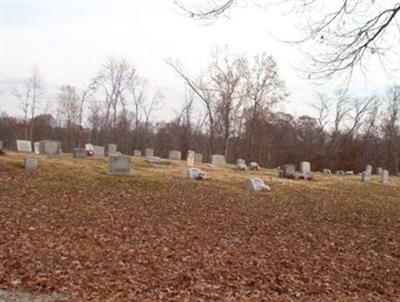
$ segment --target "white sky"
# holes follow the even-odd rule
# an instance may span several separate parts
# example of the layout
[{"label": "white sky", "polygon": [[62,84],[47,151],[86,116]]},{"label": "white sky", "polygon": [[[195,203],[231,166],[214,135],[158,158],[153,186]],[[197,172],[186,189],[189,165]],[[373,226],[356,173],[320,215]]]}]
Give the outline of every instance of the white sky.
[{"label": "white sky", "polygon": [[[297,115],[313,113],[310,105],[317,91],[329,91],[337,87],[333,82],[323,86],[316,86],[306,80],[301,78],[295,68],[302,60],[302,54],[294,46],[282,43],[273,38],[296,39],[302,34],[297,30],[301,16],[285,15],[276,7],[262,9],[251,6],[233,10],[228,18],[221,18],[211,24],[207,24],[188,18],[175,6],[172,0],[156,0],[108,1],[102,0],[80,1],[35,1],[1,0],[1,77],[2,91],[0,103],[0,110],[12,114],[20,114],[17,104],[10,91],[20,81],[28,77],[32,64],[37,63],[45,82],[47,91],[42,104],[50,102],[50,109],[54,112],[57,89],[62,85],[70,84],[82,89],[96,73],[106,56],[125,56],[149,82],[154,90],[160,88],[166,98],[166,108],[156,115],[157,120],[168,119],[173,116],[172,109],[179,107],[183,100],[184,87],[181,81],[163,60],[168,57],[179,58],[183,66],[193,75],[200,73],[206,64],[211,50],[218,46],[223,47],[227,44],[231,51],[251,55],[262,52],[273,55],[277,60],[282,78],[286,81],[290,97],[284,109],[290,113]],[[371,85],[364,86],[363,79],[356,79],[355,87],[361,93],[376,89],[385,85],[388,79],[377,77]]]}]

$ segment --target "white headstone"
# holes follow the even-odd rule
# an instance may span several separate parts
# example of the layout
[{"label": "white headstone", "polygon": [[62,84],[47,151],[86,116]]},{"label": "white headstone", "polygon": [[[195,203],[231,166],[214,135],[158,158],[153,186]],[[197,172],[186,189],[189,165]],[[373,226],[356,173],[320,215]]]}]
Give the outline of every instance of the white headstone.
[{"label": "white headstone", "polygon": [[385,184],[385,183],[389,182],[389,171],[384,169],[383,171],[382,169],[381,178],[381,183]]},{"label": "white headstone", "polygon": [[92,151],[93,153],[94,147],[93,145],[88,143],[89,144],[85,144],[85,149],[88,151]]},{"label": "white headstone", "polygon": [[128,176],[133,174],[131,170],[131,159],[129,156],[123,155],[112,155],[110,156],[109,157],[109,174],[112,175],[128,175]]},{"label": "white headstone", "polygon": [[190,149],[187,153],[187,165],[189,166],[193,166],[194,164],[195,156],[195,152],[191,150]]},{"label": "white headstone", "polygon": [[332,174],[330,169],[325,168],[321,171],[325,174],[331,175]]},{"label": "white headstone", "polygon": [[138,149],[135,149],[134,152],[134,156],[137,157],[141,157],[142,155],[142,151]]},{"label": "white headstone", "polygon": [[110,156],[117,153],[117,145],[115,144],[108,144],[107,151],[107,155]]},{"label": "white headstone", "polygon": [[295,178],[295,175],[296,169],[294,164],[287,164],[283,166],[282,171],[282,177],[285,178]]},{"label": "white headstone", "polygon": [[158,157],[154,157],[155,156],[151,157],[147,157],[145,160],[146,162],[154,164],[168,165],[170,164],[170,160]]},{"label": "white headstone", "polygon": [[311,172],[311,166],[310,162],[306,161],[302,161],[300,164],[300,173],[305,174]]},{"label": "white headstone", "polygon": [[40,142],[34,142],[34,153],[36,154],[40,154]]},{"label": "white headstone", "polygon": [[372,175],[372,166],[370,165],[366,165],[366,167],[365,171],[369,173],[369,175]]},{"label": "white headstone", "polygon": [[259,170],[261,169],[260,165],[256,162],[250,162],[250,170],[255,171]]},{"label": "white headstone", "polygon": [[251,178],[250,180],[249,178],[247,185],[249,190],[254,192],[261,191],[270,191],[270,187],[264,183],[264,181],[260,178]]},{"label": "white headstone", "polygon": [[20,152],[27,152],[31,153],[32,151],[32,145],[31,141],[27,140],[16,140],[17,147],[17,151]]},{"label": "white headstone", "polygon": [[93,155],[96,156],[105,156],[105,148],[102,146],[93,145]]},{"label": "white headstone", "polygon": [[61,154],[61,143],[58,141],[44,140],[39,142],[39,152],[40,154],[51,155],[57,155]]},{"label": "white headstone", "polygon": [[154,150],[151,148],[145,148],[145,153],[144,151],[145,157],[153,157],[154,155]]},{"label": "white headstone", "polygon": [[383,168],[379,167],[377,169],[377,175],[381,176],[380,175],[382,174],[383,170]]},{"label": "white headstone", "polygon": [[205,173],[199,169],[197,168],[191,168],[187,170],[187,178],[191,180],[195,180],[204,179],[205,177]]},{"label": "white headstone", "polygon": [[224,155],[218,154],[213,154],[211,157],[211,164],[214,165],[218,165],[216,166],[220,165],[218,166],[224,165],[226,164],[225,157]]},{"label": "white headstone", "polygon": [[169,152],[169,154],[168,158],[171,160],[181,160],[182,156],[181,157],[181,152],[176,150],[173,150]]},{"label": "white headstone", "polygon": [[371,178],[371,174],[367,171],[363,171],[365,172],[362,172],[361,179],[362,182],[369,182]]},{"label": "white headstone", "polygon": [[26,170],[31,171],[36,170],[38,166],[38,161],[36,157],[32,156],[29,156],[24,159],[24,166]]},{"label": "white headstone", "polygon": [[245,160],[241,159],[237,159],[236,162],[236,168],[240,170],[246,170],[247,168]]}]

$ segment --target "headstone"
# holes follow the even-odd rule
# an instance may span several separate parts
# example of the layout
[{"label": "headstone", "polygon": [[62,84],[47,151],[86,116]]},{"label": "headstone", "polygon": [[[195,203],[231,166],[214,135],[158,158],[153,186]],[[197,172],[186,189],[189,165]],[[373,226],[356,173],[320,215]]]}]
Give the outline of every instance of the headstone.
[{"label": "headstone", "polygon": [[295,165],[293,164],[287,164],[283,166],[282,171],[282,177],[285,178],[295,178],[295,170],[296,172]]},{"label": "headstone", "polygon": [[309,172],[311,172],[311,166],[310,162],[306,161],[302,161],[301,163],[300,161],[300,172],[301,174],[305,174]]},{"label": "headstone", "polygon": [[241,159],[237,159],[236,162],[236,168],[243,171],[247,169],[246,163],[245,160]]},{"label": "headstone", "polygon": [[87,152],[85,148],[74,148],[73,151],[73,157],[78,159],[82,159],[86,158],[87,154]]},{"label": "headstone", "polygon": [[249,190],[253,192],[262,191],[270,191],[270,187],[264,183],[264,181],[260,178],[251,178],[250,180],[249,178],[247,185]]},{"label": "headstone", "polygon": [[128,175],[128,176],[133,174],[131,170],[131,160],[130,156],[122,155],[112,155],[110,156],[109,157],[109,174],[112,175]]},{"label": "headstone", "polygon": [[366,165],[366,167],[365,171],[369,173],[369,175],[372,175],[372,166],[370,165]]},{"label": "headstone", "polygon": [[195,163],[202,163],[203,161],[203,155],[200,153],[195,153]]},{"label": "headstone", "polygon": [[256,162],[250,162],[250,170],[255,171],[257,171],[261,169],[261,166]]},{"label": "headstone", "polygon": [[218,154],[213,154],[211,157],[211,163],[212,165],[216,165],[219,166],[224,165],[226,164],[225,157],[224,155]]},{"label": "headstone", "polygon": [[345,176],[346,174],[347,173],[343,170],[336,170],[335,174],[336,172],[336,176],[337,175]]},{"label": "headstone", "polygon": [[330,169],[325,168],[321,171],[325,174],[331,175],[332,174]]},{"label": "headstone", "polygon": [[29,156],[24,159],[24,166],[26,170],[31,171],[36,170],[38,166],[38,161],[36,157],[32,156]]},{"label": "headstone", "polygon": [[154,164],[168,165],[170,164],[170,160],[158,157],[154,157],[155,156],[151,157],[147,157],[145,160],[146,162]]},{"label": "headstone", "polygon": [[27,152],[31,153],[32,151],[32,145],[31,141],[27,140],[16,140],[17,147],[17,151],[20,152]]},{"label": "headstone", "polygon": [[93,145],[93,155],[96,156],[105,156],[105,148],[102,146]]},{"label": "headstone", "polygon": [[151,148],[145,148],[145,153],[144,151],[145,157],[153,157],[154,155],[154,150]]},{"label": "headstone", "polygon": [[40,153],[40,142],[34,142],[34,153],[39,155]]},{"label": "headstone", "polygon": [[197,168],[191,168],[187,170],[187,178],[191,180],[196,180],[205,179],[205,173],[199,169]]},{"label": "headstone", "polygon": [[39,142],[39,154],[52,155],[60,155],[61,153],[61,143],[58,141],[45,140]]},{"label": "headstone", "polygon": [[142,155],[142,151],[138,149],[135,149],[134,152],[134,156],[137,157],[141,157]]},{"label": "headstone", "polygon": [[371,178],[371,174],[369,172],[365,171],[363,173],[362,171],[361,180],[363,182],[369,182]]},{"label": "headstone", "polygon": [[383,168],[379,167],[377,169],[377,175],[381,176],[380,175],[382,174],[383,170]]},{"label": "headstone", "polygon": [[195,152],[191,150],[188,150],[187,155],[187,165],[190,166],[194,166]]},{"label": "headstone", "polygon": [[113,155],[117,153],[117,145],[115,144],[108,144],[107,151],[107,155],[109,156]]},{"label": "headstone", "polygon": [[0,153],[3,149],[3,143],[4,142],[0,141]]},{"label": "headstone", "polygon": [[347,176],[351,176],[354,175],[354,171],[352,170],[347,170],[349,171],[345,171],[345,175]]},{"label": "headstone", "polygon": [[169,152],[169,154],[168,158],[171,160],[181,160],[182,156],[181,157],[181,152],[176,150],[173,150]]},{"label": "headstone", "polygon": [[381,178],[381,183],[385,184],[385,183],[389,182],[389,171],[384,169],[383,171],[382,169]]}]

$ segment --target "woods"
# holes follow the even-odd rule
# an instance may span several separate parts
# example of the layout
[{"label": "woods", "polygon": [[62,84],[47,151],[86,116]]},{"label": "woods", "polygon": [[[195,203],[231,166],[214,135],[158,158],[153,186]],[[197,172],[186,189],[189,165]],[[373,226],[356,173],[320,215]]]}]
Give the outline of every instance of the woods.
[{"label": "woods", "polygon": [[19,102],[22,114],[19,118],[2,113],[0,120],[0,137],[6,148],[15,149],[15,139],[25,138],[33,140],[52,139],[61,141],[64,152],[71,152],[73,148],[88,142],[101,145],[115,142],[122,153],[133,154],[134,149],[154,148],[157,155],[166,156],[170,150],[179,150],[185,155],[188,149],[203,153],[207,161],[213,153],[224,154],[229,162],[234,162],[238,158],[257,162],[266,167],[276,167],[287,163],[305,160],[312,162],[314,169],[344,169],[361,171],[367,163],[388,168],[392,173],[397,174],[399,170],[400,142],[400,86],[388,87],[384,95],[364,96],[352,96],[347,90],[338,90],[332,95],[318,94],[310,102],[315,114],[311,116],[303,115],[297,116],[277,110],[279,104],[286,102],[289,96],[285,83],[279,76],[279,69],[273,57],[262,53],[252,58],[232,53],[225,49],[212,52],[206,69],[195,75],[188,73],[179,61],[171,59],[165,61],[186,86],[186,96],[179,108],[174,108],[175,116],[169,120],[162,119],[165,103],[161,90],[149,91],[147,82],[126,58],[107,58],[86,89],[81,91],[70,85],[61,86],[57,95],[57,109],[54,114],[37,114],[38,102],[44,98],[45,85],[35,66],[29,79],[16,88],[14,92]]}]

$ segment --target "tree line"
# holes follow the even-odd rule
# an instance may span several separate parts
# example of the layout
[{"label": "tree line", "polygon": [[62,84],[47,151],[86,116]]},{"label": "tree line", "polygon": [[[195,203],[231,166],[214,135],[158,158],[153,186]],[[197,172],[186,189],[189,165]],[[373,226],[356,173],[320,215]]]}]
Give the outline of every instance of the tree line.
[{"label": "tree line", "polygon": [[[233,162],[238,158],[257,162],[263,166],[272,168],[288,163],[297,163],[304,160],[310,161],[314,170],[325,168],[361,171],[368,164],[384,167],[397,174],[400,167],[400,86],[389,86],[384,94],[364,97],[352,96],[347,90],[338,90],[333,95],[317,94],[312,102],[315,115],[295,117],[289,113],[277,111],[278,104],[287,101],[289,95],[284,80],[280,78],[278,66],[272,56],[261,54],[251,57],[232,53],[227,49],[212,51],[207,67],[196,75],[189,74],[178,60],[169,59],[165,61],[186,86],[185,97],[180,108],[175,108],[173,118],[168,121],[155,121],[155,117],[163,116],[165,101],[161,91],[150,92],[147,82],[125,58],[108,57],[86,88],[80,90],[70,85],[60,87],[57,96],[57,110],[52,114],[38,114],[38,106],[43,102],[45,86],[37,67],[33,68],[31,76],[12,91],[18,101],[22,114],[21,118],[2,113],[0,117],[0,138],[8,149],[15,149],[15,139],[25,139],[33,140],[52,139],[61,141],[64,152],[71,152],[74,147],[81,146],[88,142],[101,145],[116,143],[120,152],[133,155],[134,149],[153,147],[157,155],[166,156],[170,150],[179,150],[185,155],[188,149],[203,153],[207,160],[214,153],[224,154],[229,162]],[[202,105],[203,110],[195,110],[196,105]]]}]

